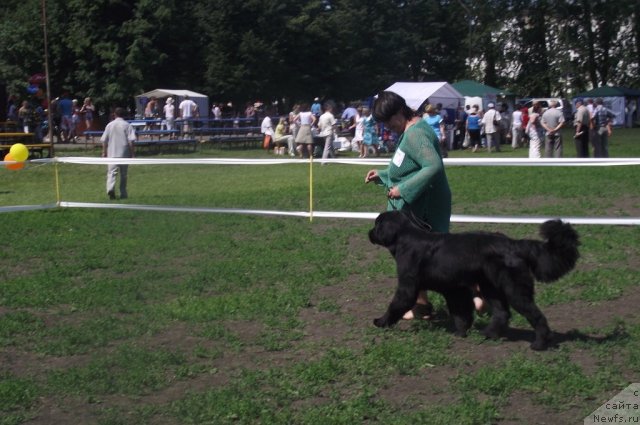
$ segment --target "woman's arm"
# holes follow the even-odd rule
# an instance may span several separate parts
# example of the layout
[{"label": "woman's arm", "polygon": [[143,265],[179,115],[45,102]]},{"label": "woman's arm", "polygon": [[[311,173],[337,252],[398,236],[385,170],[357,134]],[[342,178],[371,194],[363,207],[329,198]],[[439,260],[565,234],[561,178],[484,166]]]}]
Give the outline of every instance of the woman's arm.
[{"label": "woman's arm", "polygon": [[425,132],[420,132],[420,134],[412,134],[406,145],[407,148],[405,154],[416,163],[418,169],[408,174],[398,185],[401,197],[408,203],[412,203],[421,196],[431,183],[434,176],[441,172],[444,167],[442,160],[435,147],[436,141],[433,143]]}]

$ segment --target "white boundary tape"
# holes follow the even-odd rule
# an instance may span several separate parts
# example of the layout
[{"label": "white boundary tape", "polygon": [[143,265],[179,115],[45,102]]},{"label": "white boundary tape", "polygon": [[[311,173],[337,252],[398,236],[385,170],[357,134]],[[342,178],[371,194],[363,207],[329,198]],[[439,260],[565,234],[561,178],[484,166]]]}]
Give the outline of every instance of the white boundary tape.
[{"label": "white boundary tape", "polygon": [[[61,163],[94,165],[105,164],[172,165],[188,164],[195,165],[266,165],[289,164],[309,164],[309,159],[253,159],[219,158],[186,159],[176,158],[105,158],[83,157],[56,157],[56,158],[27,161],[34,163],[56,162]],[[542,158],[538,159],[520,158],[446,158],[443,163],[448,166],[580,166],[607,166],[640,165],[640,158]],[[337,158],[324,160],[320,159],[313,161],[319,163],[329,163],[359,165],[386,165],[390,162],[388,158],[344,159]],[[14,162],[6,162],[11,165]]]},{"label": "white boundary tape", "polygon": [[42,210],[55,208],[58,206],[55,202],[50,204],[32,205],[10,206],[0,207],[0,213],[7,212],[32,211],[33,210]]},{"label": "white boundary tape", "polygon": [[[93,208],[173,212],[222,213],[273,216],[284,216],[325,218],[363,219],[373,220],[381,213],[363,212],[314,211],[310,213],[306,211],[282,211],[272,210],[238,209],[194,207],[160,206],[133,204],[118,204],[67,202],[61,202],[60,207],[77,208]],[[613,225],[640,225],[640,217],[634,218],[609,218],[587,217],[546,217],[542,216],[534,217],[511,217],[507,216],[499,217],[467,215],[454,215],[450,216],[452,222],[464,223],[492,223],[515,224],[539,224],[549,220],[559,218],[572,224]]]}]

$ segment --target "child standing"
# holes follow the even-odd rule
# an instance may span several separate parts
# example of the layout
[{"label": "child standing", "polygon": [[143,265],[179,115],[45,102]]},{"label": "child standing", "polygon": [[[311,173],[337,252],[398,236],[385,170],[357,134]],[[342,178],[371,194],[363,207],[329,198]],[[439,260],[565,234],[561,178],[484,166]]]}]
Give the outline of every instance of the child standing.
[{"label": "child standing", "polygon": [[376,128],[376,124],[374,119],[369,108],[364,106],[362,111],[363,115],[363,139],[361,147],[361,152],[360,157],[365,158],[368,156],[369,148],[373,148],[377,157],[379,155]]}]

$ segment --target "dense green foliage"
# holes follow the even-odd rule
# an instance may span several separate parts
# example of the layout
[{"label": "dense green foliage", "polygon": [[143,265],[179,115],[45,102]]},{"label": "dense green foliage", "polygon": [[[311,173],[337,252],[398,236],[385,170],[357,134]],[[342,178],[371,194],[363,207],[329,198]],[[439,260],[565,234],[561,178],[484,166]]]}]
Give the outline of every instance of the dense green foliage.
[{"label": "dense green foliage", "polygon": [[[187,88],[208,94],[214,101],[277,100],[293,101],[318,96],[346,100],[366,98],[396,80],[429,81],[473,78],[523,95],[566,95],[604,84],[637,86],[640,63],[640,4],[634,0],[414,0],[407,1],[387,0],[183,0],[136,0],[50,1],[46,1],[51,90],[54,98],[66,88],[79,97],[90,95],[104,108],[115,102],[131,102],[133,95],[156,88]],[[44,71],[42,8],[43,0],[4,0],[0,5],[0,80],[11,93],[25,98],[28,76]]]}]

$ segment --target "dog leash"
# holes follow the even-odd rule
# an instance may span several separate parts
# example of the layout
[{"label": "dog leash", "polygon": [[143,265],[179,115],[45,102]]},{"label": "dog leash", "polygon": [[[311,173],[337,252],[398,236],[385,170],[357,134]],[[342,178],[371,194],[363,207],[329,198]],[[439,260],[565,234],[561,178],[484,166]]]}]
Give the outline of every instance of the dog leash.
[{"label": "dog leash", "polygon": [[389,198],[389,202],[394,210],[404,212],[413,224],[414,224],[421,229],[431,233],[433,227],[427,222],[421,218],[417,216],[413,210],[411,209],[411,205],[405,201],[405,205],[408,207],[401,210],[398,210],[391,198]]}]

